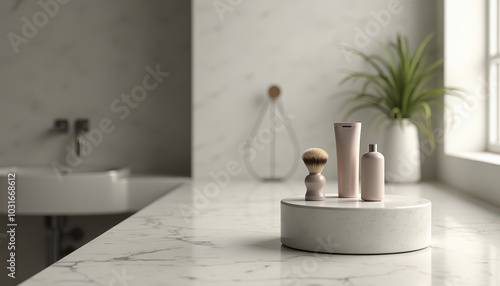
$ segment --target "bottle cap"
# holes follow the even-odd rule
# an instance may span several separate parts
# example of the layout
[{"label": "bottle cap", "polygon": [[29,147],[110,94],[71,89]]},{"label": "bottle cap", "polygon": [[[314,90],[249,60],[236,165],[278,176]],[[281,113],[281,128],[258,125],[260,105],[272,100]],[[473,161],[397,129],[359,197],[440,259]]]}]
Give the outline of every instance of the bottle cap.
[{"label": "bottle cap", "polygon": [[369,152],[377,152],[377,144],[369,144]]}]

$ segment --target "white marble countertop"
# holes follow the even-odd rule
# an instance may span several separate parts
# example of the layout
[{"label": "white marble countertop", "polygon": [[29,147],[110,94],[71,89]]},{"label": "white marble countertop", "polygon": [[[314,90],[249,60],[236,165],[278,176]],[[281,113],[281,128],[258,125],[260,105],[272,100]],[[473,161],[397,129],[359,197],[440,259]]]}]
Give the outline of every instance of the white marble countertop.
[{"label": "white marble countertop", "polygon": [[[430,248],[408,253],[385,255],[337,255],[308,253],[287,248],[280,243],[280,199],[304,194],[303,182],[269,183],[243,182],[232,181],[223,189],[213,182],[201,182],[189,183],[169,193],[81,248],[27,280],[22,285],[246,285],[448,285],[500,285],[500,208],[484,203],[436,183],[424,183],[413,185],[387,186],[387,193],[426,198],[432,201],[433,215],[432,243]],[[334,189],[335,182],[329,182],[329,188]]]}]

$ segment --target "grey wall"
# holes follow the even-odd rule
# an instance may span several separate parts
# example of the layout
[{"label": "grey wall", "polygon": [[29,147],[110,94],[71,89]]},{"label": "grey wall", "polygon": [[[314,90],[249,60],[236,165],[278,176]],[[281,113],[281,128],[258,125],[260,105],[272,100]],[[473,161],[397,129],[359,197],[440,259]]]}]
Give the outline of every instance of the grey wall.
[{"label": "grey wall", "polygon": [[[36,1],[12,1],[0,2],[0,132],[0,166],[19,165],[47,165],[55,161],[65,164],[66,145],[73,149],[73,130],[68,134],[55,134],[50,131],[54,118],[90,118],[91,128],[98,128],[100,119],[109,118],[115,127],[115,131],[104,135],[101,144],[92,145],[92,151],[81,164],[130,166],[134,173],[153,173],[189,176],[191,172],[191,2],[183,0],[160,0],[56,1],[44,0],[39,2],[52,3],[47,13]],[[46,251],[44,222],[42,217],[19,217],[18,222],[17,280],[13,281],[6,276],[5,259],[6,255],[5,216],[0,216],[0,252],[1,256],[0,285],[15,285],[46,267]],[[143,83],[143,78],[148,74],[146,66],[155,69],[158,64],[161,70],[170,74],[140,101],[133,100],[125,117],[125,103],[120,102],[122,94],[128,94]],[[68,226],[81,226],[86,234],[84,243],[128,216],[124,215],[69,218]],[[24,17],[36,28],[36,32],[25,27]],[[8,33],[14,33],[16,44],[14,49]]]},{"label": "grey wall", "polygon": [[[3,134],[0,138],[0,165],[47,165],[55,160],[65,164],[66,146],[74,147],[72,134],[54,134],[50,132],[54,118],[90,118],[91,128],[98,128],[102,118],[109,118],[115,127],[113,132],[104,135],[102,143],[93,144],[92,151],[82,164],[89,164],[130,166],[134,172],[190,175],[191,73],[190,1],[133,1],[66,1],[67,5],[54,1],[39,1],[43,3],[59,3],[48,7],[55,14],[44,17],[47,13],[37,1],[1,1],[0,6],[1,23],[0,60],[1,79],[0,129]],[[148,66],[155,69],[158,64],[161,71],[171,73],[143,97],[139,94]],[[122,94],[130,95],[133,91],[140,96],[131,99],[130,108],[122,98]],[[32,24],[25,24],[23,18],[27,19]],[[33,25],[37,32],[26,27]],[[150,79],[148,83],[152,85],[156,82]]]},{"label": "grey wall", "polygon": [[[323,147],[330,155],[330,161],[324,170],[325,177],[334,179],[336,175],[336,162],[333,123],[342,121],[346,111],[339,97],[339,92],[360,87],[352,85],[338,86],[346,71],[368,69],[366,65],[345,51],[344,46],[354,46],[367,53],[381,53],[380,45],[395,38],[398,32],[408,36],[414,48],[427,34],[435,31],[435,0],[375,0],[342,1],[338,0],[293,1],[283,0],[221,1],[235,4],[228,7],[215,7],[211,1],[194,0],[194,88],[193,92],[194,128],[194,177],[210,179],[227,169],[228,163],[239,167],[232,177],[237,178],[250,178],[245,170],[241,145],[248,137],[261,106],[265,99],[267,86],[276,82],[283,88],[282,98],[288,113],[294,116],[291,122],[298,136],[302,150],[312,147]],[[367,112],[354,115],[350,120],[363,122],[362,141],[363,151],[367,148],[367,143],[380,142],[382,130],[370,124],[373,113]],[[299,160],[300,153],[293,153],[285,131],[278,134],[278,152],[277,170],[283,172],[295,160]],[[263,146],[253,160],[254,169],[265,173],[269,172],[269,144]],[[423,168],[425,178],[433,178],[435,156],[426,156]],[[301,162],[293,178],[301,179],[308,173]],[[264,128],[269,126],[269,122],[264,122]]]}]

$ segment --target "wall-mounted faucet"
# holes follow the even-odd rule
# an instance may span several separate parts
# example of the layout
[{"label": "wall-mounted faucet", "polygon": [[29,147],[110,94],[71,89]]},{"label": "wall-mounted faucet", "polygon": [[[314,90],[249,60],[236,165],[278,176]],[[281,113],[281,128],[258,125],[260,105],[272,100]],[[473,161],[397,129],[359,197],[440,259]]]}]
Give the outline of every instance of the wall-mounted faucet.
[{"label": "wall-mounted faucet", "polygon": [[75,137],[76,155],[81,158],[85,156],[85,153],[83,147],[85,143],[85,139],[84,134],[88,132],[89,130],[89,120],[87,119],[77,119],[75,122]]}]

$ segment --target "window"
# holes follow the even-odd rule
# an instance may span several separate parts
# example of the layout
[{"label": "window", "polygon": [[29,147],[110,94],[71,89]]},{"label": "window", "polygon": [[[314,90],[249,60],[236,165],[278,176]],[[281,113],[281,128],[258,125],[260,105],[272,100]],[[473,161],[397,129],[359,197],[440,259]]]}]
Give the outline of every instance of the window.
[{"label": "window", "polygon": [[488,46],[489,51],[488,55],[489,69],[489,128],[489,151],[500,152],[500,88],[499,90],[500,82],[500,9],[499,0],[489,0],[489,5],[488,9],[489,13],[489,23],[488,27],[489,33],[488,39],[489,43]]}]

